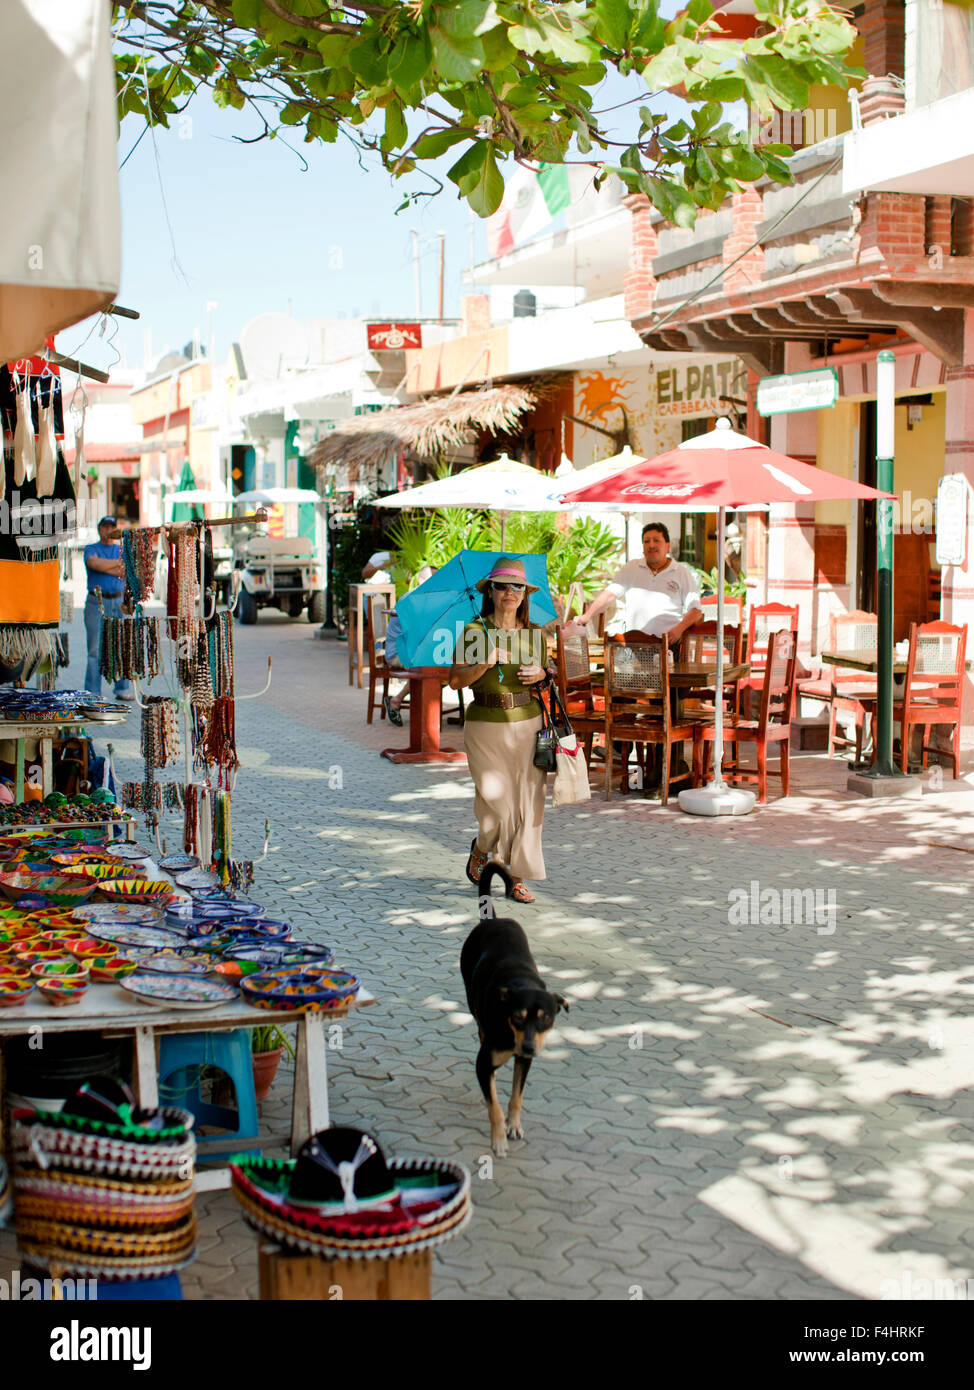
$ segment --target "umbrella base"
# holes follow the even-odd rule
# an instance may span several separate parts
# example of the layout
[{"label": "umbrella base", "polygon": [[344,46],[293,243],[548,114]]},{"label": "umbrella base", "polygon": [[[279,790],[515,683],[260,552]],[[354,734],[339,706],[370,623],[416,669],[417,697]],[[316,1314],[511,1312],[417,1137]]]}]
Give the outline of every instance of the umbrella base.
[{"label": "umbrella base", "polygon": [[755,793],[749,791],[730,787],[725,784],[685,790],[679,793],[678,802],[681,810],[690,814],[707,816],[744,815],[752,811],[756,801]]}]

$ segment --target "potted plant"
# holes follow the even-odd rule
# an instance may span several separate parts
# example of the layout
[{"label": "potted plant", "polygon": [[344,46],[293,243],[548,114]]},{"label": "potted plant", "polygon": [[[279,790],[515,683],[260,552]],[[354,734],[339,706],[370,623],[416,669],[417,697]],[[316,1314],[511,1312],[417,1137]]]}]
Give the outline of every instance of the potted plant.
[{"label": "potted plant", "polygon": [[266,1099],[279,1065],[282,1054],[285,1050],[292,1059],[295,1055],[293,1046],[287,1035],[277,1025],[265,1025],[251,1029],[252,1060],[256,1100],[261,1101]]}]

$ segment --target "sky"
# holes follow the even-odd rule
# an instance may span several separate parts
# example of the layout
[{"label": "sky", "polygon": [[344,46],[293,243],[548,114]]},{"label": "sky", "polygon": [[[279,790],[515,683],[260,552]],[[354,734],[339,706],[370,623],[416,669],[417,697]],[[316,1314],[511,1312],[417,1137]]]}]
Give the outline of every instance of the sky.
[{"label": "sky", "polygon": [[[108,368],[119,351],[122,365],[137,368],[191,342],[196,333],[205,346],[212,338],[214,360],[223,362],[243,326],[258,313],[291,311],[296,318],[360,317],[407,320],[417,316],[411,232],[420,235],[422,316],[436,316],[438,289],[438,232],[445,232],[445,316],[458,317],[464,269],[486,258],[486,229],[445,177],[456,152],[433,165],[446,186],[441,193],[395,215],[405,193],[431,185],[416,173],[394,181],[374,156],[363,156],[343,138],[333,145],[306,145],[290,130],[281,138],[246,144],[260,129],[253,112],[218,109],[204,92],[167,129],[151,128],[131,115],[122,124],[119,147],[122,218],[122,275],[118,303],[141,312],[139,323],[122,323],[113,345],[98,336],[99,319],[88,320],[59,335],[57,348],[84,361]],[[641,79],[611,74],[597,94],[598,107],[648,96]],[[632,113],[633,107],[606,118],[611,124]]]}]

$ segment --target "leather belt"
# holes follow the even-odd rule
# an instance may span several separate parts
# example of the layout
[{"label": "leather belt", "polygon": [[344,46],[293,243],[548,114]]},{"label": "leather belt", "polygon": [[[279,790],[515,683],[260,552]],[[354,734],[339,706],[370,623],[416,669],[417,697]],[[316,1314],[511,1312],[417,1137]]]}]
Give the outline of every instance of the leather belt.
[{"label": "leather belt", "polygon": [[486,692],[473,692],[473,700],[475,704],[490,708],[509,709],[524,706],[534,701],[534,694],[526,692],[502,692],[498,693]]}]

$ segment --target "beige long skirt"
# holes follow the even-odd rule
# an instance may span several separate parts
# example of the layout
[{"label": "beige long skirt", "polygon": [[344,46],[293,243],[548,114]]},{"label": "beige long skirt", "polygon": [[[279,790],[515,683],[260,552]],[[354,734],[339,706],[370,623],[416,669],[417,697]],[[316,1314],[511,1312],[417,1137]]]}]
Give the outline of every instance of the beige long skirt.
[{"label": "beige long skirt", "polygon": [[533,719],[511,722],[466,721],[464,728],[464,742],[469,766],[475,785],[475,813],[479,828],[477,847],[508,867],[513,877],[535,880],[546,879],[542,848],[542,827],[547,776],[533,765],[536,738],[543,722],[539,716]]}]

